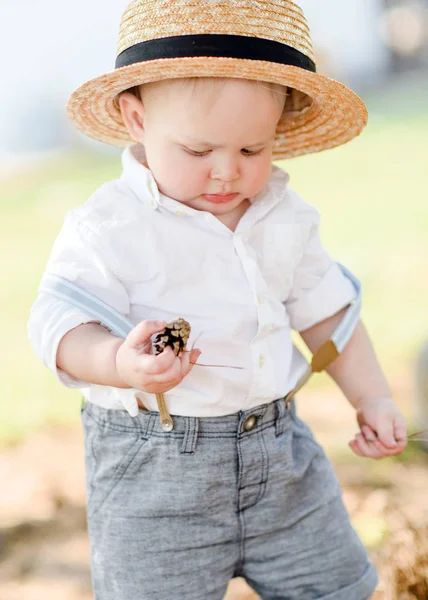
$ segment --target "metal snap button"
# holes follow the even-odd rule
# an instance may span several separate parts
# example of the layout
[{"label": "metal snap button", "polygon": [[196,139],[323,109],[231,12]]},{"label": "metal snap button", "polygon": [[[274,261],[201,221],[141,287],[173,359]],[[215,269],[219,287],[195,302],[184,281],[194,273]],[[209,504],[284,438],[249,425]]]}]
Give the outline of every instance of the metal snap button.
[{"label": "metal snap button", "polygon": [[253,415],[246,419],[243,425],[243,429],[246,431],[251,431],[255,426],[257,422],[257,418]]},{"label": "metal snap button", "polygon": [[161,427],[164,432],[168,432],[167,433],[172,431],[174,427],[173,426],[173,422],[165,419],[161,421]]}]

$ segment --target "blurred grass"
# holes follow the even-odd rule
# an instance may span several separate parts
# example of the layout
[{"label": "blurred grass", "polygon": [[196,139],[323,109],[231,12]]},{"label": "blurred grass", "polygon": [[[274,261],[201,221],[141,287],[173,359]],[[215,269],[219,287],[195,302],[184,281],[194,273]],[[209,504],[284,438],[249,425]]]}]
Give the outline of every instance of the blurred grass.
[{"label": "blurred grass", "polygon": [[[427,316],[428,288],[425,280],[428,270],[428,235],[427,159],[428,117],[374,118],[362,136],[347,146],[317,155],[299,158],[282,165],[290,174],[292,188],[321,211],[323,240],[334,258],[345,264],[359,276],[364,286],[364,304],[363,315],[388,376],[395,377],[408,372],[418,348],[428,336]],[[53,242],[67,210],[85,201],[98,186],[121,173],[120,157],[116,154],[98,155],[82,151],[63,155],[2,181],[0,254],[5,277],[0,292],[2,344],[1,357],[3,369],[0,411],[0,443],[15,441],[41,425],[78,421],[80,393],[63,388],[36,358],[27,339],[26,324],[31,306]],[[321,376],[318,385],[327,385]]]}]

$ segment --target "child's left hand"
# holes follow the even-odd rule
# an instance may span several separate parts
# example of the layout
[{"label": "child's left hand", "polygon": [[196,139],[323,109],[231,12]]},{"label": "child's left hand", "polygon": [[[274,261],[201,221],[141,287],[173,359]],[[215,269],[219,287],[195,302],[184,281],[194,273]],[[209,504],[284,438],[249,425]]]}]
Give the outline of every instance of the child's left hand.
[{"label": "child's left hand", "polygon": [[357,410],[357,420],[361,430],[349,444],[353,452],[362,457],[366,457],[377,459],[395,455],[402,453],[407,444],[407,427],[405,419],[397,406],[391,398],[373,398],[362,402]]}]

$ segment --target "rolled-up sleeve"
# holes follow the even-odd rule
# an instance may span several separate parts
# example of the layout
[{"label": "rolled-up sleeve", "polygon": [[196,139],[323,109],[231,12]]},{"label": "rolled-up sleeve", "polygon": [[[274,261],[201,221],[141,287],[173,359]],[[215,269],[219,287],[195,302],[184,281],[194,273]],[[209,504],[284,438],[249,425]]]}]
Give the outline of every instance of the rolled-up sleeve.
[{"label": "rolled-up sleeve", "polygon": [[[89,230],[71,216],[66,221],[54,244],[44,276],[58,275],[75,283],[87,291],[95,295],[115,309],[125,315],[129,312],[129,300],[127,292],[117,275],[108,246],[101,246],[99,232]],[[41,292],[32,307],[27,327],[30,341],[35,352],[40,359],[55,375],[61,383],[68,387],[88,387],[88,383],[77,380],[61,370],[57,366],[57,352],[60,341],[66,333],[80,325],[95,321],[93,317],[83,312],[67,302],[47,293]]]},{"label": "rolled-up sleeve", "polygon": [[33,348],[36,354],[45,365],[51,370],[61,383],[68,387],[74,387],[78,388],[87,387],[88,383],[75,379],[57,367],[57,352],[60,341],[67,332],[82,324],[95,321],[92,317],[74,308],[69,304],[50,295],[41,293],[38,297],[32,307],[28,324],[28,335]]},{"label": "rolled-up sleeve", "polygon": [[298,331],[303,331],[335,314],[343,308],[350,304],[356,295],[356,291],[349,279],[345,276],[337,263],[333,261],[322,245],[319,232],[319,214],[314,210],[312,214],[312,222],[301,228],[305,231],[301,254],[295,269],[291,292],[286,302],[286,308],[289,315],[291,327]]}]

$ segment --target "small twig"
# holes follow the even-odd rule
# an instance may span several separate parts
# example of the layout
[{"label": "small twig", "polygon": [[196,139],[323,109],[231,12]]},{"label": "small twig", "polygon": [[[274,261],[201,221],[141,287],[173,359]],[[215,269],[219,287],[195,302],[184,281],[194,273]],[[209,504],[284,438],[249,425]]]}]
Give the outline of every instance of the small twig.
[{"label": "small twig", "polygon": [[227,368],[243,370],[245,368],[244,367],[225,365],[211,365],[194,362],[190,361],[190,364],[198,366],[209,367],[214,367]]},{"label": "small twig", "polygon": [[[190,361],[190,364],[198,366],[209,367],[229,368],[242,370],[245,368],[244,367],[225,365],[210,365],[197,362],[194,362]],[[192,350],[193,350],[195,344],[197,340],[202,334],[200,334],[196,339],[192,346]],[[190,353],[191,351],[187,350],[182,350],[182,352],[186,352]]]},{"label": "small twig", "polygon": [[428,437],[419,437],[419,436],[428,434],[428,430],[426,429],[424,430],[418,431],[411,433],[408,434],[407,439],[408,442],[428,442]]},{"label": "small twig", "polygon": [[426,434],[428,433],[428,429],[424,429],[426,430],[423,430],[415,432],[408,434],[408,438],[421,435],[422,434]]}]

